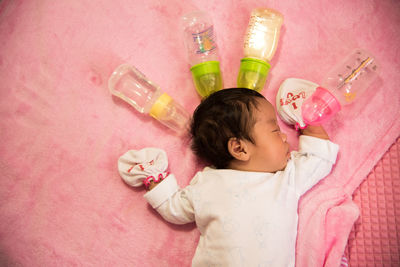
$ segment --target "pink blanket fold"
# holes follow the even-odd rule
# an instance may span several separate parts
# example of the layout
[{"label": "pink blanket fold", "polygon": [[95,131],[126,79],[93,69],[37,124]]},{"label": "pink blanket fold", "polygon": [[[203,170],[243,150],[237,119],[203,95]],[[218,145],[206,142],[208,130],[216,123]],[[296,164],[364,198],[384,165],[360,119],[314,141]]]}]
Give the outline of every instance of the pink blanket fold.
[{"label": "pink blanket fold", "polygon": [[[187,185],[194,173],[202,167],[195,159],[186,140],[182,140],[156,121],[137,112],[131,107],[110,95],[107,86],[108,77],[120,63],[129,63],[137,67],[190,112],[201,102],[194,88],[188,66],[179,23],[180,16],[197,8],[208,11],[214,20],[225,87],[235,87],[242,50],[243,37],[251,10],[256,7],[265,6],[279,10],[285,17],[279,45],[263,94],[273,103],[280,84],[288,77],[302,78],[319,83],[331,66],[353,49],[359,47],[369,50],[380,62],[381,69],[380,80],[357,102],[346,108],[325,126],[332,140],[340,145],[340,155],[332,173],[305,195],[300,202],[296,260],[297,266],[338,266],[351,228],[358,215],[358,208],[353,204],[351,195],[379,159],[400,133],[399,85],[400,39],[400,2],[387,0],[353,1],[306,0],[302,1],[210,1],[104,0],[38,1],[4,0],[0,3],[0,168],[0,266],[190,266],[199,235],[194,225],[177,226],[167,223],[144,202],[144,189],[132,189],[123,183],[117,171],[117,158],[128,150],[151,146],[163,148],[169,156],[170,170],[177,176],[181,186]],[[294,150],[297,146],[297,132],[282,124]]]}]

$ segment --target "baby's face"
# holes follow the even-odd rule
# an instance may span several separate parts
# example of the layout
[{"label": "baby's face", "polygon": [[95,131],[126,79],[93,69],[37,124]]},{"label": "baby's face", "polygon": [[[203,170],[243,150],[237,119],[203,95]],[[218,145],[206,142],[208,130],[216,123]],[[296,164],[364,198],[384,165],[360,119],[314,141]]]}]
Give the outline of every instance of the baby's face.
[{"label": "baby's face", "polygon": [[254,109],[253,114],[256,120],[252,133],[255,144],[251,144],[253,165],[257,171],[272,172],[276,172],[284,169],[285,168],[290,157],[289,144],[286,142],[287,138],[286,134],[282,133],[277,122],[277,119],[275,111],[272,105],[266,99],[260,99],[258,107]]}]

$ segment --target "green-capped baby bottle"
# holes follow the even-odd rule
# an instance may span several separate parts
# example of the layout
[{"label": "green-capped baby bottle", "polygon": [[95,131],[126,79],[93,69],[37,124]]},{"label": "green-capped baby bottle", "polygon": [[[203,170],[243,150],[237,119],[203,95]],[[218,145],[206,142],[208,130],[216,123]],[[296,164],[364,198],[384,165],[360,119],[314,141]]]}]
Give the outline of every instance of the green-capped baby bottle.
[{"label": "green-capped baby bottle", "polygon": [[253,89],[260,92],[264,87],[269,70],[271,66],[269,62],[275,54],[279,38],[281,26],[283,22],[283,15],[276,10],[264,8],[257,8],[252,11],[247,29],[246,31],[244,43],[244,58],[242,58],[237,81],[238,87]]},{"label": "green-capped baby bottle", "polygon": [[170,128],[180,135],[186,133],[190,117],[188,112],[179,104],[172,99],[168,94],[164,93],[160,90],[159,86],[150,81],[147,77],[134,67],[127,64],[123,64],[116,68],[109,79],[108,84],[110,92],[114,95],[120,98],[132,106],[141,113],[148,114],[166,126]]},{"label": "green-capped baby bottle", "polygon": [[206,12],[200,11],[195,11],[183,16],[181,21],[184,35],[184,41],[187,51],[188,59],[195,87],[200,96],[204,98],[212,93],[222,89],[223,85],[219,63],[218,50],[215,30],[210,16]]}]

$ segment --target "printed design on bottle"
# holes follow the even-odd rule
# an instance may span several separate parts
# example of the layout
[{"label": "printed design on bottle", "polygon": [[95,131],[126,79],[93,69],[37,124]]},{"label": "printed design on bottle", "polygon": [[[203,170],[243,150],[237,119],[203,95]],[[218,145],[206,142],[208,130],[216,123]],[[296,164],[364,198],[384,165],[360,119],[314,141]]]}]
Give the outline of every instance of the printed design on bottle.
[{"label": "printed design on bottle", "polygon": [[214,40],[214,31],[213,26],[210,26],[210,27],[203,31],[198,33],[192,33],[193,39],[193,41],[196,45],[197,49],[196,54],[202,54],[211,51],[215,50],[217,48],[216,44]]},{"label": "printed design on bottle", "polygon": [[377,68],[377,65],[371,66],[374,62],[374,58],[368,56],[366,59],[362,59],[361,56],[361,52],[357,52],[358,58],[357,56],[356,62],[357,66],[353,68],[352,66],[346,64],[346,68],[351,72],[347,75],[338,74],[338,76],[341,81],[341,83],[336,87],[339,91],[343,86],[347,85],[345,88],[343,95],[344,95],[346,102],[352,102],[355,98],[357,94],[353,91],[351,89],[352,85],[352,81],[353,82],[358,79],[360,75],[367,71],[367,68],[371,68],[375,72]]},{"label": "printed design on bottle", "polygon": [[248,27],[247,39],[246,37],[245,40],[244,45],[250,47],[258,47],[257,43],[259,43],[264,37],[265,32],[266,34],[266,29],[263,25],[263,19],[255,15],[251,15]]},{"label": "printed design on bottle", "polygon": [[289,105],[290,104],[292,105],[294,109],[297,109],[298,107],[296,103],[296,100],[299,99],[304,99],[306,98],[306,94],[305,91],[302,91],[297,94],[293,94],[292,92],[289,92],[286,97],[286,99],[282,98],[280,98],[280,102],[281,106]]},{"label": "printed design on bottle", "polygon": [[346,101],[347,102],[351,102],[355,99],[356,95],[356,93],[354,92],[350,92],[346,91],[344,94]]}]

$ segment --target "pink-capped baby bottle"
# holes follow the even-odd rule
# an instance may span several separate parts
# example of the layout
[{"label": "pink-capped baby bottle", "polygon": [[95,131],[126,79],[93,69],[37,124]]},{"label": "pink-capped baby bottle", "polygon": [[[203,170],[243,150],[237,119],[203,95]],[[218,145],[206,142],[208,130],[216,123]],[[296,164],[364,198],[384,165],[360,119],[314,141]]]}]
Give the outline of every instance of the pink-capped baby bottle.
[{"label": "pink-capped baby bottle", "polygon": [[379,69],[377,61],[369,52],[361,49],[356,49],[341,62],[331,69],[323,82],[310,97],[303,102],[302,107],[302,117],[304,122],[308,125],[322,124],[332,118],[337,112],[341,110],[342,106],[350,104],[358,99],[374,81],[377,78]]}]

